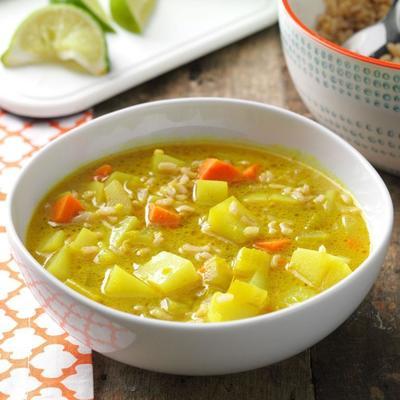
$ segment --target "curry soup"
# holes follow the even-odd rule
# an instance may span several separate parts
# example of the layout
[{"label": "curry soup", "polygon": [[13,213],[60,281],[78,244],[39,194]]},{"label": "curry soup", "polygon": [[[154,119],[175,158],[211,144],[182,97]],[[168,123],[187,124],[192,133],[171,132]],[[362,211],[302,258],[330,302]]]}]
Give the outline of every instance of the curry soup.
[{"label": "curry soup", "polygon": [[173,321],[214,322],[245,318],[282,309],[312,297],[343,279],[362,263],[369,254],[370,243],[366,224],[352,196],[329,177],[300,161],[262,149],[210,144],[192,144],[140,149],[111,157],[80,169],[60,183],[48,194],[35,211],[27,235],[27,246],[32,255],[52,274],[76,291],[103,304],[135,315]]}]

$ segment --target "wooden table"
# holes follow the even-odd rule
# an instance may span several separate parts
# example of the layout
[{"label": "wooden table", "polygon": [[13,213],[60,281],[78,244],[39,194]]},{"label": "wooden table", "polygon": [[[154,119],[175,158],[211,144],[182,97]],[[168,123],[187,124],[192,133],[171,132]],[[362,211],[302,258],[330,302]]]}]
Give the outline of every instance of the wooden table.
[{"label": "wooden table", "polygon": [[[244,373],[218,377],[191,377],[171,376],[144,371],[115,362],[99,354],[94,354],[95,400],[177,400],[240,399],[259,400],[263,399],[280,400],[400,400],[400,264],[397,260],[400,250],[399,238],[400,215],[397,209],[395,216],[397,222],[388,257],[378,280],[370,294],[351,318],[327,338],[310,349],[288,360],[272,366]],[[278,27],[273,27],[122,94],[97,106],[94,111],[97,116],[125,107],[144,102],[161,99],[194,96],[217,96],[249,99],[284,107],[305,115],[311,116],[298,96],[288,74],[280,45]],[[400,178],[381,173],[392,195],[395,207],[400,205]]]}]

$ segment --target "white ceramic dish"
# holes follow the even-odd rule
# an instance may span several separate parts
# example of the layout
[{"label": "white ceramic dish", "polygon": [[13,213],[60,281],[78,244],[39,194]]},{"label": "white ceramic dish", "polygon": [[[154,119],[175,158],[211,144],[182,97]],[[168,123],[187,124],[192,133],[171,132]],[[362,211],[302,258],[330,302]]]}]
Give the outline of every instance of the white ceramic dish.
[{"label": "white ceramic dish", "polygon": [[[37,65],[15,69],[5,69],[0,62],[0,107],[15,113],[32,117],[55,117],[74,113],[85,109],[143,82],[269,26],[275,23],[277,19],[276,0],[253,0],[249,1],[235,0],[159,0],[156,10],[144,34],[139,36],[125,31],[114,24],[117,34],[108,34],[107,38],[112,69],[108,75],[101,77],[94,77],[68,70],[60,66],[50,65]],[[1,0],[0,5],[0,54],[5,50],[13,33],[19,22],[33,10],[43,5],[48,4],[48,0]],[[101,0],[106,10],[110,0]]]},{"label": "white ceramic dish", "polygon": [[400,176],[400,65],[359,55],[343,48],[321,37],[313,30],[318,16],[324,11],[324,0],[279,0],[279,19],[282,43],[289,71],[299,93],[305,103],[316,119],[341,136],[355,147],[376,166]]},{"label": "white ceramic dish", "polygon": [[[8,233],[14,256],[33,294],[52,317],[72,335],[88,346],[114,359],[145,369],[177,374],[200,375],[221,374],[242,371],[267,365],[291,356],[316,343],[335,329],[352,313],[365,296],[376,278],[386,254],[392,227],[393,211],[390,196],[381,178],[366,160],[347,143],[319,124],[285,110],[248,101],[210,98],[198,98],[155,102],[129,108],[101,117],[78,128],[49,145],[34,158],[21,174],[9,198]],[[281,311],[245,320],[223,323],[198,324],[161,321],[141,318],[114,310],[89,300],[65,286],[38,264],[25,248],[23,243],[27,226],[35,206],[51,186],[81,165],[112,153],[136,146],[173,140],[179,141],[211,135],[218,141],[244,140],[249,143],[264,145],[277,144],[296,149],[314,156],[329,170],[333,172],[354,194],[363,210],[370,230],[372,249],[370,256],[353,274],[329,290],[303,303]]]}]

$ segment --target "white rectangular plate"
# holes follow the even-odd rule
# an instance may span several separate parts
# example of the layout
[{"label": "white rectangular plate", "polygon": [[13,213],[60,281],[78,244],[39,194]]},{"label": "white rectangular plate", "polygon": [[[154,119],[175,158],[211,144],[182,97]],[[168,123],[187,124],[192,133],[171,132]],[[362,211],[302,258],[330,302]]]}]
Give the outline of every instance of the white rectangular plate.
[{"label": "white rectangular plate", "polygon": [[[24,116],[35,117],[53,117],[71,114],[80,111],[165,72],[271,25],[277,20],[276,0],[158,0],[158,4],[151,20],[143,35],[136,35],[115,27],[118,34],[107,34],[107,38],[111,63],[111,72],[105,76],[96,77],[72,71],[58,65],[36,65],[7,69],[0,64],[0,107]],[[0,54],[5,50],[14,31],[22,19],[35,9],[49,3],[45,0],[0,0]],[[102,0],[104,7],[108,7],[108,0]]]}]

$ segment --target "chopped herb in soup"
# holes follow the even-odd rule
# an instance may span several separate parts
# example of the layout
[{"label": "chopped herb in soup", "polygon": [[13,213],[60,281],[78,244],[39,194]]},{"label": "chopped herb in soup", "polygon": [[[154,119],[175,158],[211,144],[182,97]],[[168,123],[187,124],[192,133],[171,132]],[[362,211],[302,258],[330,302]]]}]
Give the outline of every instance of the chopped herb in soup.
[{"label": "chopped herb in soup", "polygon": [[164,146],[157,149],[140,149],[114,156],[78,170],[55,187],[40,204],[33,217],[27,236],[28,249],[48,271],[75,291],[110,307],[140,316],[175,321],[210,322],[227,321],[255,316],[284,308],[308,299],[327,289],[349,275],[368,255],[370,246],[367,228],[361,212],[350,193],[329,177],[300,161],[262,149],[210,144]]}]

